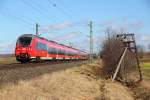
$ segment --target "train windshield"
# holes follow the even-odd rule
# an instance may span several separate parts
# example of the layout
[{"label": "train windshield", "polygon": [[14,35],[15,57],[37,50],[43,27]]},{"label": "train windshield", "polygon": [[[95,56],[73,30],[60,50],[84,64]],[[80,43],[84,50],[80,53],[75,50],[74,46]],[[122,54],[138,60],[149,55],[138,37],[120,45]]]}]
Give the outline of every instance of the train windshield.
[{"label": "train windshield", "polygon": [[22,46],[26,46],[30,45],[32,38],[33,37],[20,37],[18,42],[20,42],[18,43]]}]

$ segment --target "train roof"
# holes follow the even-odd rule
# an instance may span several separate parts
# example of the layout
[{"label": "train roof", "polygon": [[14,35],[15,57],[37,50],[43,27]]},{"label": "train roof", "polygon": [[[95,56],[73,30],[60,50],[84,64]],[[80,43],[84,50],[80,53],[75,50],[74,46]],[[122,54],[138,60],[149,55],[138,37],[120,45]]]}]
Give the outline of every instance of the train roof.
[{"label": "train roof", "polygon": [[86,52],[72,47],[62,44],[59,43],[55,41],[49,40],[45,38],[32,34],[24,34],[19,37],[25,37],[23,36],[28,37],[30,37],[39,38],[47,41],[50,42],[63,46],[76,50],[80,51],[81,52],[86,53]]}]

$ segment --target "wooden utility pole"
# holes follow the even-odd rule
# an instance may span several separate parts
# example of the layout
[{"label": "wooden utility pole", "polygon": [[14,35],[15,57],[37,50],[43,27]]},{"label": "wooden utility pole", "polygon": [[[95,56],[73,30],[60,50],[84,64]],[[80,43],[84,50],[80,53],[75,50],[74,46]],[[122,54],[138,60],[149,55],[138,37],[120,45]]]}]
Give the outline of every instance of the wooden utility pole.
[{"label": "wooden utility pole", "polygon": [[139,61],[137,49],[135,39],[135,37],[133,33],[129,33],[127,34],[119,34],[118,33],[117,38],[120,38],[126,47],[128,47],[128,50],[132,52],[135,56],[137,64],[140,77],[140,81],[141,80],[143,79],[141,70],[140,66],[140,62]]},{"label": "wooden utility pole", "polygon": [[36,34],[38,37],[39,33],[38,35],[38,30],[39,26],[37,22],[36,24]]},{"label": "wooden utility pole", "polygon": [[141,70],[139,58],[136,45],[135,38],[133,35],[132,38],[134,41],[133,42],[134,44],[135,54],[138,67],[140,76],[140,80],[143,80],[142,71]]},{"label": "wooden utility pole", "polygon": [[92,27],[93,29],[92,25],[92,21],[90,21],[90,26],[89,24],[90,28],[90,61],[92,64],[93,60],[93,32]]},{"label": "wooden utility pole", "polygon": [[124,50],[123,55],[122,53],[121,59],[120,59],[115,72],[113,76],[112,81],[114,81],[120,68],[122,62],[126,53],[128,48],[126,47]]}]

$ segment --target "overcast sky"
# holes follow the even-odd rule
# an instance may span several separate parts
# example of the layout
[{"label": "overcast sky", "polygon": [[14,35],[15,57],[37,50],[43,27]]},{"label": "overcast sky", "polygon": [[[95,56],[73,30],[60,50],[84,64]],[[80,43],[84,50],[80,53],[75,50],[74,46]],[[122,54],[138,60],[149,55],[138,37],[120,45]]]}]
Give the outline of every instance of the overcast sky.
[{"label": "overcast sky", "polygon": [[98,48],[98,45],[101,44],[106,35],[104,31],[106,27],[110,27],[116,30],[118,30],[121,28],[128,32],[135,32],[136,36],[137,43],[146,46],[150,43],[150,0],[0,0],[0,54],[7,53],[14,53],[15,44],[16,40],[20,35],[25,34],[35,34],[35,23],[39,23],[40,27],[39,28],[39,32],[42,36],[52,40],[54,40],[64,44],[69,44],[70,41],[74,47],[88,51],[89,47],[89,28],[88,24],[91,19],[93,22],[94,46],[95,52]]}]

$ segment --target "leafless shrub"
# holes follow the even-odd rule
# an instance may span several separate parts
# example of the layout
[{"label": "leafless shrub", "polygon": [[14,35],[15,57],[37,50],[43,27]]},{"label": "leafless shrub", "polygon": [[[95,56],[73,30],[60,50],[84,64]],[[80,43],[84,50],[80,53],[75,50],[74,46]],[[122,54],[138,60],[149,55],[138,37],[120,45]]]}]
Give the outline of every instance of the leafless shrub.
[{"label": "leafless shrub", "polygon": [[[109,36],[108,39],[105,40],[103,44],[101,53],[103,69],[103,73],[105,77],[105,78],[109,78],[113,76],[115,72],[117,65],[118,64],[121,57],[125,49],[125,46],[121,39],[115,37],[117,36],[113,35],[111,36]],[[121,61],[121,65],[118,74],[117,72],[117,77],[122,80],[137,80],[139,75],[138,71],[137,62],[135,55],[136,54],[128,49],[122,62]]]},{"label": "leafless shrub", "polygon": [[124,46],[122,42],[120,41],[122,40],[116,39],[115,35],[113,35],[111,36],[107,39],[105,40],[103,44],[101,53],[102,57],[103,66],[103,70],[106,77],[106,78],[110,78],[113,74],[116,68],[116,64],[118,63],[119,59],[120,58],[122,53],[124,49]]},{"label": "leafless shrub", "polygon": [[119,77],[122,77],[120,78],[126,82],[137,82],[140,78],[139,71],[137,63],[137,60],[135,56],[135,53],[134,53],[129,50],[127,50],[126,54],[120,68],[119,75]]}]

